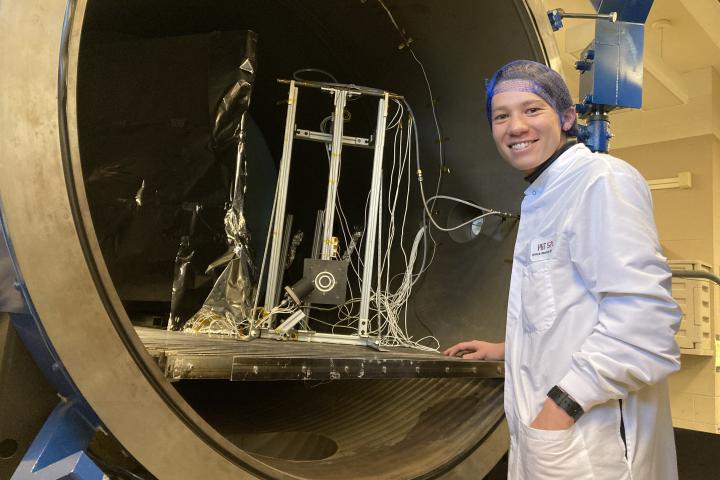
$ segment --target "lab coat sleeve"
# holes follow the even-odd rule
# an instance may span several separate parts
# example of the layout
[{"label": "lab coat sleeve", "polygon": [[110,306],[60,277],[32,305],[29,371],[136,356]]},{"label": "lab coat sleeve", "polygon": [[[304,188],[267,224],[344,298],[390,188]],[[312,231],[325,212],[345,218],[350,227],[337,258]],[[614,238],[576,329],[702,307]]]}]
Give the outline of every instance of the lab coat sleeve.
[{"label": "lab coat sleeve", "polygon": [[640,175],[632,171],[617,173],[611,171],[602,173],[592,180],[584,191],[567,227],[571,260],[586,288],[599,302],[598,320],[591,333],[572,356],[570,369],[558,384],[586,410],[612,399],[624,398],[629,393],[661,380],[679,368],[679,350],[674,337],[682,314],[671,295],[671,272],[661,252],[653,217],[651,196],[647,185]]}]

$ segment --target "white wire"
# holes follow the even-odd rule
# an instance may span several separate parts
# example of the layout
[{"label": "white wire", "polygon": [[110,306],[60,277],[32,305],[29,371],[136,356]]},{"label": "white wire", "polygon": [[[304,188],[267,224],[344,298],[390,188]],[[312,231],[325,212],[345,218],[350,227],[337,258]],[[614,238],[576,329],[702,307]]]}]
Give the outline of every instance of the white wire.
[{"label": "white wire", "polygon": [[[369,334],[376,335],[384,346],[401,346],[424,350],[438,350],[439,341],[431,335],[415,340],[408,332],[407,305],[414,286],[433,261],[436,250],[436,243],[426,223],[415,233],[409,253],[405,246],[405,233],[410,200],[411,170],[410,164],[413,153],[419,158],[417,131],[412,109],[393,98],[397,107],[386,125],[386,130],[393,131],[393,155],[389,176],[381,186],[378,214],[378,229],[375,268],[370,293],[371,308]],[[508,215],[481,207],[461,199],[439,194],[442,172],[440,172],[434,195],[426,200],[422,181],[419,182],[423,207],[433,226],[443,231],[450,231],[464,226],[487,215]],[[460,225],[448,228],[438,225],[428,206],[432,208],[437,200],[455,201],[479,209],[482,214]],[[357,329],[358,319],[356,308],[362,299],[354,297],[351,286],[349,299],[340,306],[329,308],[307,306],[309,310],[326,311],[337,311],[337,321],[333,323],[308,315],[309,320],[330,326],[333,332],[337,329]],[[433,100],[432,89],[423,64],[413,51],[409,49],[414,60],[420,67],[430,96],[432,113],[436,132],[440,141],[439,151],[441,168],[444,164],[444,151],[439,123]],[[353,234],[338,193],[334,211],[325,214],[337,214],[341,232],[346,248],[350,245]],[[355,280],[347,282],[349,286],[356,282],[362,288],[361,272],[364,267],[360,248],[364,235],[363,229],[357,242],[358,247],[350,255],[350,272],[355,275]],[[392,254],[399,247],[405,269],[391,276]],[[274,307],[270,314],[295,312],[297,308],[286,308]],[[417,272],[415,268],[421,242],[423,242],[422,262]],[[369,193],[364,208],[365,226],[369,223]],[[325,117],[320,124],[320,130],[325,132],[331,117]],[[400,29],[384,3],[380,1],[396,28]],[[427,244],[428,238],[432,244],[429,261]],[[326,153],[330,162],[330,152],[326,147]],[[387,185],[387,192],[383,191],[383,185]],[[407,114],[407,122],[402,121]]]},{"label": "white wire", "polygon": [[506,214],[487,208],[483,207],[469,201],[459,198],[451,196],[445,195],[435,195],[427,199],[427,203],[436,199],[441,199],[453,201],[457,203],[461,203],[487,213],[496,213],[507,216],[511,216],[510,214]]},{"label": "white wire", "polygon": [[[421,228],[415,236],[409,257],[404,246],[404,234],[409,204],[410,172],[409,168],[412,125],[408,122],[406,135],[400,127],[395,131],[390,176],[388,181],[389,189],[386,209],[389,216],[386,249],[378,263],[377,272],[378,284],[376,289],[371,289],[371,297],[375,311],[370,323],[376,327],[371,329],[371,334],[377,334],[380,338],[380,344],[388,346],[402,346],[425,350],[437,350],[439,344],[434,337],[428,337],[415,341],[408,333],[406,318],[406,308],[413,286],[417,280],[417,276],[414,272],[414,265],[417,258],[419,243],[425,238],[426,228]],[[392,264],[392,253],[397,239],[399,243],[405,265],[404,273],[390,277],[390,268]],[[397,209],[404,171],[408,172],[404,193],[405,199],[400,228],[400,239],[396,238]],[[398,288],[393,288],[393,280],[402,275],[402,280]],[[423,342],[431,342],[433,346],[424,345]],[[383,245],[379,242],[378,255]],[[401,318],[406,321],[401,324]]]},{"label": "white wire", "polygon": [[[387,184],[389,189],[386,195],[381,191],[379,201],[376,270],[370,292],[372,310],[369,335],[378,335],[383,345],[437,350],[438,341],[430,337],[415,341],[407,332],[406,314],[402,316],[411,292],[419,274],[413,271],[419,243],[427,232],[423,227],[417,233],[409,256],[404,245],[404,236],[408,213],[411,178],[410,159],[412,143],[412,119],[402,124],[406,111],[402,103],[395,101],[397,107],[388,124],[388,130],[395,130],[393,137],[393,159]],[[357,329],[358,318],[353,309],[360,303],[360,298],[353,297],[351,290],[349,299],[342,305],[332,308],[310,306],[309,310],[330,311],[337,310],[337,322],[330,323],[314,317],[308,317],[312,321],[331,326],[333,333],[337,328],[348,329]],[[392,262],[392,251],[399,242],[406,268],[404,272],[390,277],[390,269]],[[338,193],[336,209],[343,237],[347,246],[352,233]],[[363,266],[359,247],[350,257],[351,270],[362,288],[360,272]],[[365,206],[365,224],[368,225],[369,194]],[[321,131],[325,130],[330,119],[326,117],[321,124]],[[402,184],[405,183],[404,202],[400,202]],[[402,218],[398,222],[398,208],[402,204]],[[383,235],[384,221],[387,221],[387,235]],[[400,234],[397,238],[396,223],[400,223]],[[383,212],[387,212],[388,218],[384,218]],[[402,279],[400,283],[395,285],[398,278]],[[423,343],[435,344],[430,346]]]},{"label": "white wire", "polygon": [[485,213],[472,218],[458,225],[451,227],[443,227],[437,224],[434,218],[428,213],[433,224],[439,230],[446,232],[450,232],[461,228],[483,218],[495,215],[503,217],[509,217],[512,215],[478,206],[472,203],[458,198],[442,195],[435,195],[424,201],[426,210],[428,209],[427,204],[435,201],[438,199],[445,199],[450,200],[473,207]]}]

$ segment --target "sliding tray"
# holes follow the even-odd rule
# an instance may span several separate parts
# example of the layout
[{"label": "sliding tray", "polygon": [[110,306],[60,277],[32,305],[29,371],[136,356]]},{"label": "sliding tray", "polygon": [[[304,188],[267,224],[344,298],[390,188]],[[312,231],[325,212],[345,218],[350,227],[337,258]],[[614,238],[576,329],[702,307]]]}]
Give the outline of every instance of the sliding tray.
[{"label": "sliding tray", "polygon": [[223,336],[212,336],[140,327],[136,327],[136,331],[149,352],[170,380],[195,379],[222,379],[236,381],[297,380],[384,379],[439,378],[461,377],[482,378],[502,378],[504,374],[503,362],[468,360],[445,356],[435,352],[425,352],[401,347],[387,347],[379,351],[367,347],[306,342],[282,341],[263,339],[243,341]]}]

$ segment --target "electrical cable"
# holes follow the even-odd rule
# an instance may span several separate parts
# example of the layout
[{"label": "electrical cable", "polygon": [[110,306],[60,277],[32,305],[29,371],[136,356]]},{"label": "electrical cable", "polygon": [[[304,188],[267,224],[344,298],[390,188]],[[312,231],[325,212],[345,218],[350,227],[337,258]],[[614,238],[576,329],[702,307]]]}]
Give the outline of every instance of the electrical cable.
[{"label": "electrical cable", "polygon": [[428,202],[433,202],[438,199],[442,199],[449,200],[475,208],[486,213],[484,213],[472,218],[458,225],[451,227],[442,227],[435,222],[434,218],[430,217],[435,227],[440,230],[446,232],[450,232],[461,228],[483,218],[494,215],[504,218],[517,218],[517,216],[512,214],[502,212],[482,207],[471,202],[454,197],[443,195],[435,195],[424,201],[427,210]]},{"label": "electrical cable", "polygon": [[[382,0],[378,0],[405,41],[414,61],[419,65],[429,94],[434,124],[439,141],[440,170],[434,195],[428,198],[425,193],[420,159],[419,136],[417,122],[411,106],[406,100],[392,99],[396,106],[384,128],[393,133],[392,162],[388,178],[381,185],[378,202],[378,228],[375,265],[372,284],[369,289],[371,308],[368,333],[377,337],[381,345],[406,347],[437,352],[440,343],[432,334],[415,340],[408,332],[408,302],[413,290],[433,261],[437,244],[432,235],[431,226],[443,231],[450,231],[464,226],[485,216],[496,215],[507,217],[512,215],[475,205],[468,201],[439,193],[444,167],[444,150],[440,125],[434,103],[431,85],[424,66],[410,46],[412,39],[407,38]],[[334,210],[325,214],[337,215],[345,248],[352,251],[347,255],[350,267],[349,272],[357,278],[348,282],[350,293],[348,300],[340,305],[326,308],[307,305],[300,307],[309,311],[337,311],[337,320],[334,324],[307,314],[307,320],[329,326],[333,332],[337,329],[356,330],[359,320],[356,310],[362,299],[353,296],[352,285],[354,281],[362,288],[361,272],[365,267],[359,247],[351,250],[351,238],[359,246],[364,239],[365,229],[358,232],[352,232],[338,192]],[[439,225],[431,211],[438,200],[453,201],[478,209],[482,214],[462,224],[447,228]],[[414,156],[418,183],[423,206],[422,224],[413,238],[410,250],[406,250],[405,237],[412,179],[410,164]],[[282,304],[265,313],[261,320],[275,314],[293,314],[300,306]],[[392,252],[399,249],[405,269],[391,276],[393,263]],[[295,79],[303,80],[298,75],[305,72],[320,73],[337,82],[333,75],[318,69],[301,69],[292,74]],[[333,119],[331,114],[320,121],[320,131],[325,133]],[[369,224],[369,211],[370,197],[368,193],[364,210],[365,225]],[[268,236],[262,263],[261,278],[264,273],[270,237]],[[276,190],[271,222],[276,214],[278,190]],[[330,145],[324,145],[329,163],[331,159]],[[258,311],[259,289],[255,299],[254,311]],[[421,259],[420,267],[415,267],[419,255]],[[431,252],[427,245],[432,242]],[[419,254],[422,241],[422,255]]]},{"label": "electrical cable", "polygon": [[[383,201],[385,193],[381,192],[379,211],[379,224],[376,274],[370,292],[373,313],[370,318],[371,325],[369,334],[378,336],[382,344],[425,349],[436,349],[414,341],[400,326],[401,314],[405,309],[409,294],[419,274],[414,272],[413,268],[420,239],[424,238],[426,230],[422,228],[418,233],[409,256],[403,241],[408,212],[411,178],[409,164],[412,147],[412,120],[402,122],[407,110],[404,104],[393,98],[397,108],[392,114],[386,128],[394,131],[393,140],[393,157],[388,184],[387,202]],[[360,299],[353,296],[351,291],[350,299],[342,305],[331,308],[308,306],[308,310],[332,311],[337,310],[338,321],[332,324],[309,315],[309,320],[317,321],[321,324],[330,325],[333,332],[338,328],[357,328],[358,316],[353,314],[353,307],[359,305]],[[406,268],[404,273],[399,273],[390,278],[391,252],[398,241],[402,252]],[[345,244],[349,244],[349,238],[352,234],[338,193],[338,201],[335,209],[338,215]],[[350,256],[352,271],[357,276],[357,282],[361,284],[360,270],[363,266],[359,250],[355,250]],[[401,196],[400,188],[405,185],[402,219],[400,223],[396,219]],[[383,237],[384,221],[383,211],[389,214],[387,237]],[[321,131],[325,132],[332,119],[326,116],[320,124]],[[369,195],[365,205],[365,213],[366,225],[368,221]],[[396,223],[400,224],[400,238],[396,238]],[[402,278],[401,283],[395,287],[396,278]],[[427,336],[422,342],[431,341]],[[329,156],[328,148],[325,153]]]},{"label": "electrical cable", "polygon": [[299,74],[306,73],[318,73],[324,75],[328,78],[332,80],[333,83],[339,83],[337,79],[334,75],[327,71],[317,68],[304,68],[296,70],[293,74],[293,79],[297,81],[313,81],[301,77]]}]

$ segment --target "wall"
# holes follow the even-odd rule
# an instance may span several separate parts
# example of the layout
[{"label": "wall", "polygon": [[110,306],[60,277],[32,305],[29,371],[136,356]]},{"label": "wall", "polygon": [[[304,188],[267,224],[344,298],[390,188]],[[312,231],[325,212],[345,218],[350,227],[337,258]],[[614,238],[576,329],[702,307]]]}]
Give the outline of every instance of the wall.
[{"label": "wall", "polygon": [[[613,142],[612,154],[624,159],[635,166],[649,180],[674,177],[681,171],[690,171],[692,175],[692,188],[653,190],[653,197],[657,227],[663,249],[669,260],[695,260],[710,264],[716,274],[720,271],[720,75],[711,67],[685,74],[690,94],[688,103],[649,111],[629,111],[610,116],[616,137]],[[674,426],[713,433],[720,433],[720,322],[720,288],[713,286],[711,301],[712,308],[711,333],[715,341],[714,353],[706,356],[683,354],[681,371],[670,378],[671,400]]]}]

